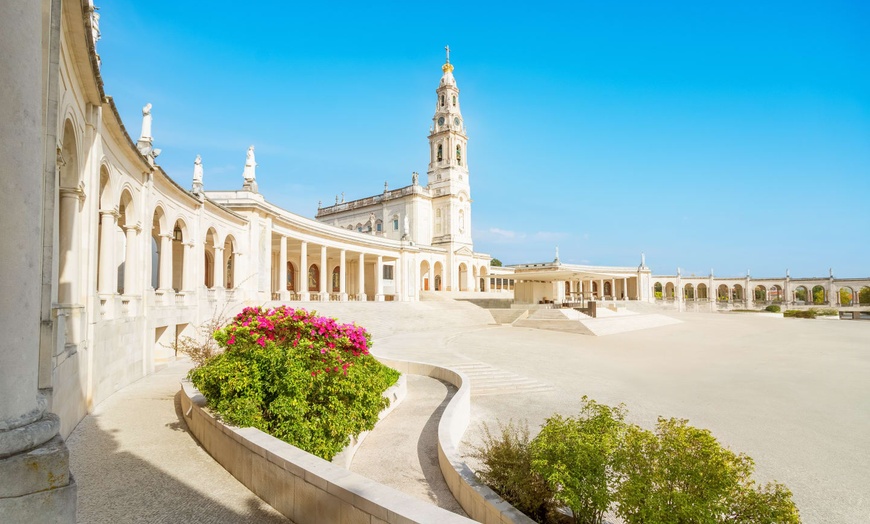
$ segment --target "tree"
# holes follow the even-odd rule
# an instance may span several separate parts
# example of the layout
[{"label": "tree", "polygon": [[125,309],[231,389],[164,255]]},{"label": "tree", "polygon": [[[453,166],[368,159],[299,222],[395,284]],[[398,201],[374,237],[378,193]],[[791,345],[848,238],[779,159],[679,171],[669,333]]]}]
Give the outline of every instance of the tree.
[{"label": "tree", "polygon": [[870,304],[870,287],[865,286],[860,289],[859,294],[859,304]]},{"label": "tree", "polygon": [[840,305],[850,305],[852,302],[853,294],[850,289],[846,288],[841,288],[839,291]]},{"label": "tree", "polygon": [[495,258],[492,258],[491,261],[490,266],[495,267],[502,267],[503,264],[502,263],[499,259]]},{"label": "tree", "polygon": [[598,403],[583,396],[580,416],[565,418],[557,414],[547,419],[539,434],[531,443],[533,470],[542,476],[554,492],[554,498],[572,510],[576,524],[601,524],[604,515],[612,506],[614,489],[618,480],[614,465],[616,454],[625,426],[624,422],[625,410],[623,405],[612,407]]},{"label": "tree", "polygon": [[819,304],[824,304],[825,300],[825,289],[821,286],[815,286],[812,291],[813,299],[813,303],[818,305]]},{"label": "tree", "polygon": [[795,290],[795,300],[800,301],[806,302],[807,300],[807,289],[804,287],[800,287]]},{"label": "tree", "polygon": [[744,454],[737,454],[722,446],[709,431],[689,426],[687,419],[659,419],[654,433],[634,425],[627,428],[617,463],[622,479],[616,490],[617,512],[627,524],[653,523],[658,524],[706,523],[713,524],[796,524],[800,522],[798,512],[791,499],[791,494],[783,485],[774,483],[759,488],[750,478],[754,468],[753,460]]}]

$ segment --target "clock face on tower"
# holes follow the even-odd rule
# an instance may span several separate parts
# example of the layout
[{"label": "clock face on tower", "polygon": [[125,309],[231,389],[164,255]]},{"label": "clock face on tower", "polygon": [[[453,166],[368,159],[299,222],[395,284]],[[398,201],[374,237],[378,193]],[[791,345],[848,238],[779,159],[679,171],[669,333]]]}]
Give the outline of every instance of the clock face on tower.
[{"label": "clock face on tower", "polygon": [[445,119],[444,117],[440,117],[438,120],[438,125],[440,126],[444,125],[445,121]]},{"label": "clock face on tower", "polygon": [[454,120],[454,124],[455,126],[459,126],[460,125],[460,121],[458,117],[455,117]]}]

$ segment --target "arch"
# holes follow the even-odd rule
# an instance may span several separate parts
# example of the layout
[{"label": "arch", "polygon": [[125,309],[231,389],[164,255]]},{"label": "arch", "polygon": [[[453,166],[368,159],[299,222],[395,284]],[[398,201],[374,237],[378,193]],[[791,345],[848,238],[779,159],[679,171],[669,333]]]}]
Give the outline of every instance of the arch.
[{"label": "arch", "polygon": [[[114,234],[114,256],[117,279],[116,289],[118,294],[132,293],[134,289],[125,289],[125,282],[133,283],[133,270],[136,266],[133,262],[133,251],[135,247],[135,242],[128,242],[128,238],[135,238],[137,226],[135,208],[132,192],[129,187],[124,187],[120,195],[118,207],[118,220]],[[126,274],[129,266],[130,275]]]},{"label": "arch", "polygon": [[863,286],[858,293],[858,299],[857,304],[859,305],[870,304],[870,286]]},{"label": "arch", "polygon": [[456,157],[457,165],[462,165],[462,146],[459,144],[457,144],[455,154],[456,152]]},{"label": "arch", "polygon": [[740,301],[745,300],[744,290],[743,286],[739,284],[735,284],[732,290],[732,300],[736,300]]},{"label": "arch", "polygon": [[725,284],[720,284],[717,289],[717,301],[729,301],[729,287]]},{"label": "arch", "polygon": [[769,301],[773,302],[778,303],[782,302],[784,297],[783,288],[778,285],[774,285],[770,287],[768,293],[768,297]]},{"label": "arch", "polygon": [[441,262],[435,262],[433,272],[434,273],[433,280],[433,289],[436,291],[443,291],[443,266]]},{"label": "arch", "polygon": [[850,306],[854,305],[854,300],[855,296],[854,291],[851,287],[847,286],[839,287],[838,294],[839,302],[841,306]]},{"label": "arch", "polygon": [[658,299],[662,299],[664,298],[663,291],[664,293],[664,288],[661,282],[655,282],[653,288],[654,294],[654,298]]},{"label": "arch", "polygon": [[[168,243],[164,241],[168,234],[166,222],[167,218],[162,206],[157,205],[152,216],[151,239],[151,287],[154,289],[161,289],[171,287],[171,281],[167,281],[166,277],[171,278],[171,266],[166,265],[171,255],[171,237]],[[164,270],[169,274],[163,275]]]},{"label": "arch", "polygon": [[754,301],[759,302],[767,302],[767,288],[761,284],[755,286],[754,293]]},{"label": "arch", "polygon": [[812,303],[816,305],[825,304],[828,302],[827,292],[825,288],[821,285],[817,285],[812,288]]},{"label": "arch", "polygon": [[363,232],[363,224],[361,223],[357,223],[355,229],[359,232]]},{"label": "arch", "polygon": [[[675,299],[675,284],[671,282],[667,282],[665,285],[665,299]],[[593,292],[595,288],[595,283],[593,281]]]},{"label": "arch", "polygon": [[468,291],[468,281],[469,275],[468,266],[463,262],[458,265],[458,283],[459,291]]},{"label": "arch", "polygon": [[308,292],[320,292],[320,272],[319,268],[317,264],[311,264],[308,269],[307,275],[308,287]]},{"label": "arch", "polygon": [[58,225],[58,252],[57,301],[61,304],[70,304],[82,302],[80,294],[79,283],[81,279],[79,272],[79,261],[81,254],[80,228],[78,224],[84,196],[80,189],[81,177],[80,162],[76,134],[71,120],[67,119],[64,123],[59,162]]},{"label": "arch", "polygon": [[439,163],[443,160],[443,146],[442,144],[438,144],[437,149],[437,153],[436,158]]},{"label": "arch", "polygon": [[297,270],[295,265],[289,260],[286,267],[287,277],[287,290],[295,292],[297,288],[296,284]]},{"label": "arch", "polygon": [[185,222],[182,218],[178,218],[175,222],[173,228],[171,241],[172,249],[172,289],[178,292],[191,286],[186,280],[186,273],[185,268],[188,262],[185,255],[185,242],[189,237],[188,228]]},{"label": "arch", "polygon": [[423,260],[420,264],[420,289],[424,291],[430,290],[431,285],[430,264],[428,260]]},{"label": "arch", "polygon": [[376,219],[374,226],[374,231],[379,232],[377,233],[383,232],[383,221],[380,219]]},{"label": "arch", "polygon": [[235,257],[236,253],[235,240],[231,234],[228,234],[224,242],[223,258],[224,258],[222,268],[224,272],[224,287],[227,289],[234,289],[236,282],[235,283],[236,271],[236,264]]},{"label": "arch", "polygon": [[688,283],[683,286],[683,298],[687,300],[696,300],[696,293],[693,284]]},{"label": "arch", "polygon": [[703,283],[699,283],[697,287],[697,299],[703,299],[705,300],[709,298],[707,285]]},{"label": "arch", "polygon": [[808,287],[801,285],[796,287],[793,291],[793,301],[800,302],[808,303],[810,297]]},{"label": "arch", "polygon": [[103,164],[100,168],[100,177],[99,200],[100,204],[97,233],[97,285],[98,293],[105,295],[114,294],[117,277],[115,273],[117,269],[114,263],[114,249],[118,216],[115,210],[115,202],[112,193],[111,179],[107,165]]},{"label": "arch", "polygon": [[331,273],[332,293],[336,293],[340,292],[340,266],[338,265],[333,268]]},{"label": "arch", "polygon": [[613,294],[612,283],[609,281],[605,281],[603,287],[603,297],[613,296]]},{"label": "arch", "polygon": [[489,291],[488,287],[489,279],[489,275],[488,266],[484,265],[481,265],[478,270],[479,280],[479,289],[481,292],[485,292]]},{"label": "arch", "polygon": [[204,286],[210,289],[213,288],[215,284],[214,280],[215,272],[215,249],[217,241],[217,233],[214,227],[210,226],[206,233],[204,245]]}]

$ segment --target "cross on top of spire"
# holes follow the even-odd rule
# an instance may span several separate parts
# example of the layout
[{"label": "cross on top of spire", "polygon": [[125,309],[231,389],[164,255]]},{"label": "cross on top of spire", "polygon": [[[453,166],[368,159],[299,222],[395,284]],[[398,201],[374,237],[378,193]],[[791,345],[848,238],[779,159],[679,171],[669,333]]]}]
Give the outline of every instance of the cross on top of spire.
[{"label": "cross on top of spire", "polygon": [[448,44],[446,47],[445,45],[446,55],[446,63],[450,64],[450,49]]},{"label": "cross on top of spire", "polygon": [[446,47],[445,45],[446,57],[446,61],[444,65],[442,66],[442,70],[445,74],[453,71],[454,67],[450,63],[450,49],[448,44]]}]

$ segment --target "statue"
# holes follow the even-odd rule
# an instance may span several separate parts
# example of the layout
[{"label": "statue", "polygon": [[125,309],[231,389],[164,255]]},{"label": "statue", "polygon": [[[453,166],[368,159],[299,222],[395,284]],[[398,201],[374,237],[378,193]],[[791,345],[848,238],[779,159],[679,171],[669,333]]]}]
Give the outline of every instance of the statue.
[{"label": "statue", "polygon": [[341,203],[344,203],[345,201],[345,194],[343,191],[341,194]]},{"label": "statue", "polygon": [[195,159],[194,164],[193,180],[195,184],[197,183],[201,184],[203,179],[203,169],[201,155],[197,154]]},{"label": "statue", "polygon": [[143,107],[142,112],[143,117],[142,126],[142,130],[139,141],[148,141],[150,142],[152,138],[151,134],[152,122],[152,118],[151,114],[152,104],[148,103]]},{"label": "statue", "polygon": [[384,186],[384,191],[385,193],[388,192],[388,183],[389,182],[385,181]]},{"label": "statue", "polygon": [[376,229],[376,217],[373,211],[370,215],[369,221],[371,225],[370,228],[371,233],[374,234]]},{"label": "statue", "polygon": [[556,246],[555,251],[555,256],[554,263],[560,263],[559,252],[559,248],[560,247]]},{"label": "statue", "polygon": [[419,183],[419,176],[417,172],[413,172],[412,175],[412,185],[417,186]]},{"label": "statue", "polygon": [[93,11],[91,13],[91,22],[92,38],[95,45],[97,41],[99,41],[101,37],[101,33],[99,28],[100,14],[97,12],[99,8],[97,7],[93,7]]},{"label": "statue", "polygon": [[339,203],[339,197],[337,194],[335,197],[335,205],[338,205]]},{"label": "statue", "polygon": [[252,145],[247,149],[246,160],[243,175],[246,183],[254,182],[255,178],[255,169],[257,165],[255,159],[254,150],[254,146]]}]

